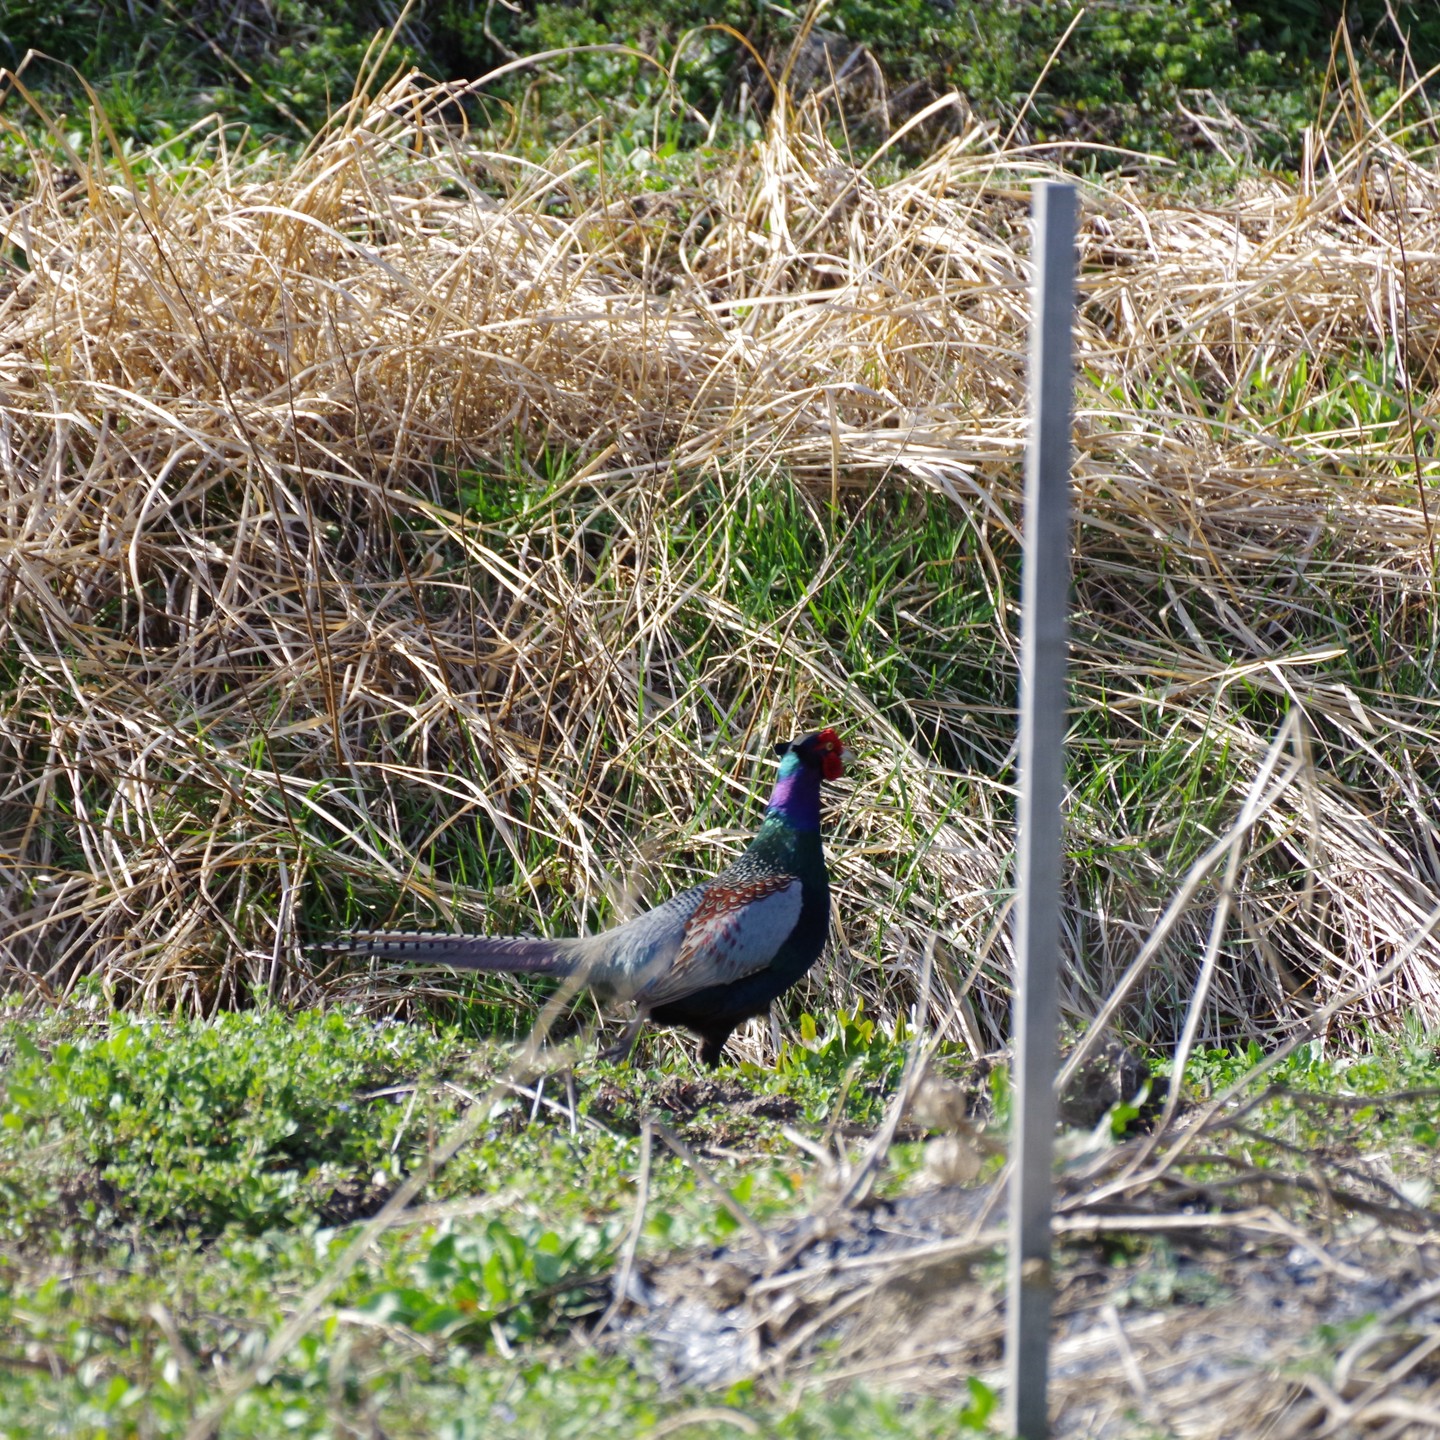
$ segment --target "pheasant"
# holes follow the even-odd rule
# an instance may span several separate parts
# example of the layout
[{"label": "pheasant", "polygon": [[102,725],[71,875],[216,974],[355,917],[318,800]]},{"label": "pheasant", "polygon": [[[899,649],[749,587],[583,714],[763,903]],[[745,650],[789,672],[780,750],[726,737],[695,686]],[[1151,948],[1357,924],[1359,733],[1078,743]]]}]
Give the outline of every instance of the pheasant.
[{"label": "pheasant", "polygon": [[714,877],[624,924],[592,936],[556,939],[386,932],[359,933],[328,949],[487,971],[574,977],[604,1001],[634,1001],[638,1011],[615,1046],[601,1052],[604,1059],[627,1059],[646,1020],[685,1027],[701,1038],[700,1061],[713,1068],[733,1030],[747,1019],[765,1013],[772,1001],[797,981],[819,957],[828,932],[829,886],[820,835],[820,786],[842,775],[849,753],[831,728],[774,747],[781,758],[777,780],[758,833],[736,862]]}]

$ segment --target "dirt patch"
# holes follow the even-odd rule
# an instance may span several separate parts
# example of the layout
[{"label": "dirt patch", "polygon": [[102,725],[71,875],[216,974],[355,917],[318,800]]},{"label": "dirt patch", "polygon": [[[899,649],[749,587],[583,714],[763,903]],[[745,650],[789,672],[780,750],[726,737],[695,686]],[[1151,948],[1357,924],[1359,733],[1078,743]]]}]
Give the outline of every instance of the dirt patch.
[{"label": "dirt patch", "polygon": [[788,1121],[797,1118],[801,1112],[799,1101],[787,1096],[756,1094],[744,1084],[694,1077],[667,1075],[649,1092],[631,1091],[611,1082],[597,1086],[587,1105],[589,1115],[619,1132],[638,1133],[641,1116],[648,1111],[663,1119],[675,1120],[687,1125],[703,1116],[706,1123],[693,1129],[691,1139],[723,1144],[737,1133],[734,1119]]}]

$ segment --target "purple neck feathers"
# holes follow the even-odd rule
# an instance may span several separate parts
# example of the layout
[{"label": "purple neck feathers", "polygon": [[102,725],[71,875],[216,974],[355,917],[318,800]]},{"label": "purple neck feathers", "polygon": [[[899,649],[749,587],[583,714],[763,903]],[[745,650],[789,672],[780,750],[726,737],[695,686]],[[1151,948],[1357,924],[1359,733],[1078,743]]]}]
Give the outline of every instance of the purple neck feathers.
[{"label": "purple neck feathers", "polygon": [[782,761],[779,775],[769,802],[766,818],[777,817],[793,830],[818,833],[820,826],[820,792],[821,778],[818,772],[804,765],[797,756],[787,755]]}]

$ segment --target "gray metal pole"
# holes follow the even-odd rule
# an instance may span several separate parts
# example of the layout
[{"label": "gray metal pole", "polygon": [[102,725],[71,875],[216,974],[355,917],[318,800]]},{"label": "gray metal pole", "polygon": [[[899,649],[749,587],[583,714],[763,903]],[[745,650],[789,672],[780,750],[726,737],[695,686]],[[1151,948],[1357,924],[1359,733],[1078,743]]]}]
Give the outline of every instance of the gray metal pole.
[{"label": "gray metal pole", "polygon": [[1068,489],[1072,384],[1071,342],[1076,194],[1072,184],[1040,183],[1034,190],[1034,303],[1030,343],[1031,424],[1025,475],[1022,605],[1016,937],[1018,967],[1014,1030],[1013,1130],[1007,1337],[1008,1412],[1011,1431],[1024,1440],[1044,1440],[1048,1432],[1048,1356],[1051,1304],[1051,1218],[1057,1051],[1057,986],[1066,684],[1067,603],[1070,577]]}]

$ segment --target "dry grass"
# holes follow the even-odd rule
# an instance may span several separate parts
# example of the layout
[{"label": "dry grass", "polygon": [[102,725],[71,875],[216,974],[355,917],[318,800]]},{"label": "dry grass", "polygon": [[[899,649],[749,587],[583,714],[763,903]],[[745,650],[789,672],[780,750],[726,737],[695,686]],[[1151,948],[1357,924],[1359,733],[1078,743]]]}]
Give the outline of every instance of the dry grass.
[{"label": "dry grass", "polygon": [[[385,1007],[412,993],[401,976],[317,973],[305,944],[346,921],[582,927],[630,894],[663,893],[733,854],[767,782],[761,743],[820,719],[842,723],[866,756],[832,823],[838,943],[812,1002],[904,1012],[928,934],[944,940],[934,1010],[982,1047],[1004,1035],[1018,471],[1023,431],[1027,183],[1051,167],[974,129],[898,179],[853,164],[826,141],[815,110],[778,110],[765,143],[687,186],[656,193],[576,150],[537,168],[458,135],[447,94],[404,80],[342,116],[296,161],[238,150],[217,128],[188,162],[116,158],[105,137],[61,167],[37,154],[35,188],[0,212],[0,603],[5,679],[0,701],[0,954],[9,984],[52,996],[95,974],[117,998],[209,1008],[262,992],[291,1003],[362,992]],[[1254,180],[1214,205],[1115,179],[1083,188],[1079,422],[1069,1015],[1096,1013],[1185,870],[1238,815],[1288,713],[1294,728],[1245,832],[1202,1035],[1266,1034],[1375,975],[1436,903],[1433,575],[1440,327],[1440,172],[1383,138],[1384,116],[1347,145],[1322,135],[1300,183]],[[866,627],[873,668],[857,666],[842,579],[865,571],[877,521],[904,527],[920,512],[963,537],[956,567],[893,571]],[[1202,875],[1131,1006],[1131,1024],[1157,1041],[1177,1033],[1215,901]],[[1440,1017],[1440,944],[1430,939],[1348,1015]],[[733,543],[757,510],[804,534],[811,569],[797,600]]]}]

